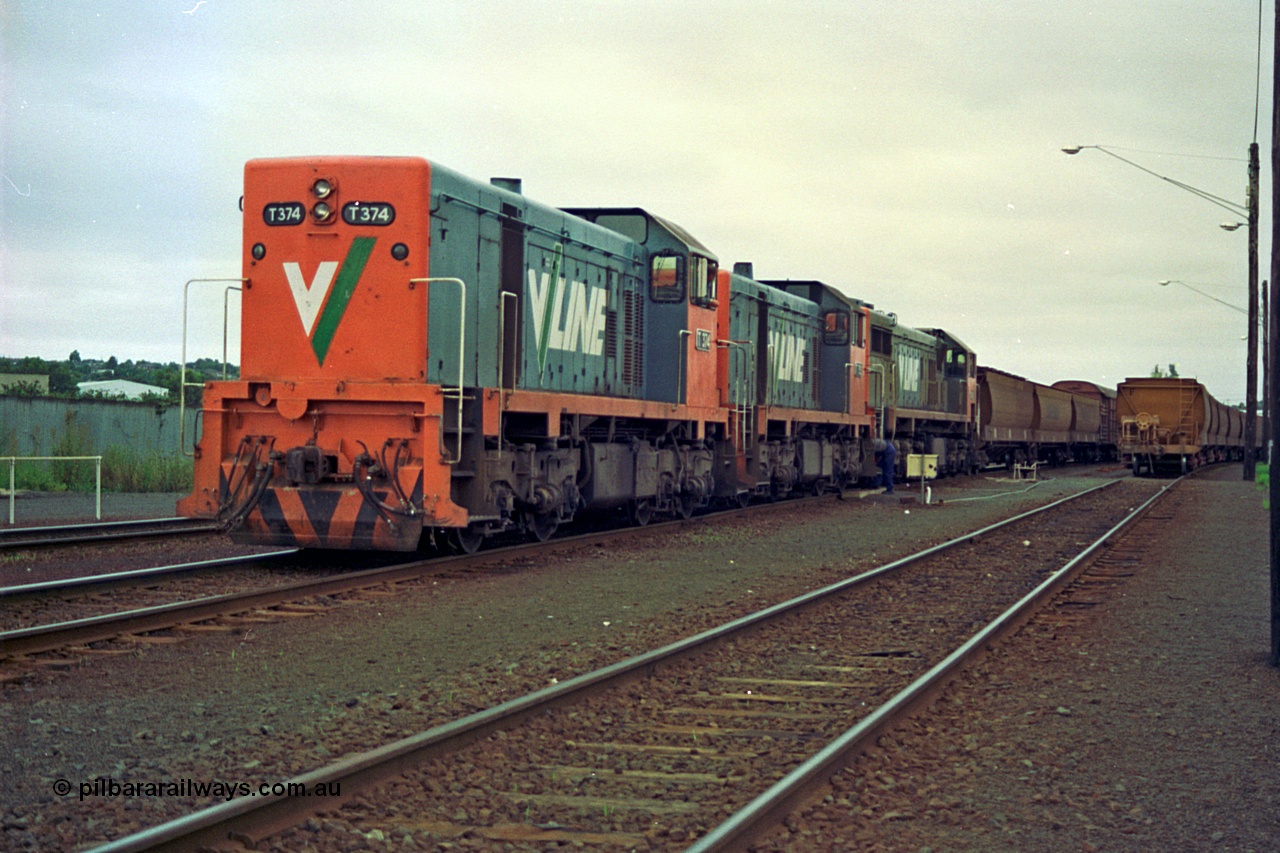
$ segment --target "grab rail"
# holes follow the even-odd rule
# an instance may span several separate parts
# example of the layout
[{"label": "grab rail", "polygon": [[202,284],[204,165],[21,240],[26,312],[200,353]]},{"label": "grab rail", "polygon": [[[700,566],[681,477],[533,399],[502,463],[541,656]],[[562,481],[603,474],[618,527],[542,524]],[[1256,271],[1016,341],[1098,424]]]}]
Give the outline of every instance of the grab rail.
[{"label": "grab rail", "polygon": [[[247,283],[249,278],[200,278],[188,280],[184,285],[183,304],[182,345],[180,369],[179,397],[180,421],[180,450],[185,456],[194,457],[195,453],[187,451],[185,443],[186,422],[185,417],[185,392],[188,387],[202,387],[204,383],[188,383],[186,379],[187,369],[188,309],[190,285],[194,283],[224,283],[234,282],[242,284]],[[227,301],[229,292],[233,290],[242,291],[237,287],[228,287],[224,293],[223,356],[223,379],[226,377],[227,356],[226,347],[228,319]]]},{"label": "grab rail", "polygon": [[[431,284],[438,283],[455,283],[459,288],[459,307],[460,319],[459,323],[458,384],[456,389],[457,397],[457,429],[458,435],[457,452],[455,458],[445,458],[446,464],[455,464],[461,461],[463,438],[463,406],[465,371],[466,299],[466,285],[462,279],[454,277],[426,277],[409,279],[410,284],[421,283]],[[443,419],[442,421],[441,447],[443,451]],[[430,298],[430,288],[428,288],[427,295],[428,303]]]}]

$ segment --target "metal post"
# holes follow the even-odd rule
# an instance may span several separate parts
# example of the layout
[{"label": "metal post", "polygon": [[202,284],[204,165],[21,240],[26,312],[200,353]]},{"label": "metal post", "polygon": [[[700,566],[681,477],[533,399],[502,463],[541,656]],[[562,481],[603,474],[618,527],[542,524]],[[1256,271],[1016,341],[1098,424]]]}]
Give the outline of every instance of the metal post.
[{"label": "metal post", "polygon": [[15,510],[14,506],[15,492],[15,471],[16,459],[11,457],[9,461],[9,524],[13,525],[15,521]]},{"label": "metal post", "polygon": [[[1270,611],[1271,639],[1270,662],[1273,666],[1280,667],[1280,472],[1272,465],[1269,472],[1270,534]],[[1276,254],[1280,243],[1273,243],[1270,291],[1269,338],[1280,341],[1280,312],[1276,309],[1280,300],[1280,254]],[[1270,369],[1269,374],[1271,400],[1280,400],[1280,370]],[[1280,419],[1273,416],[1270,421],[1270,437],[1273,447],[1280,447]],[[1272,163],[1274,168],[1280,169],[1280,148],[1273,142]],[[1273,188],[1273,203],[1280,204],[1280,181]],[[1273,225],[1273,240],[1280,241],[1280,218]]]},{"label": "metal post", "polygon": [[[1271,636],[1270,664],[1280,668],[1280,549],[1280,478],[1272,470],[1269,479],[1270,515],[1270,612]],[[1269,325],[1269,336],[1272,341],[1280,340],[1280,320],[1277,316],[1277,303],[1280,299],[1280,218],[1274,214],[1280,210],[1280,181],[1272,179],[1271,291]],[[1274,63],[1274,57],[1280,57],[1280,26],[1275,26],[1273,50],[1273,102],[1271,159],[1272,176],[1280,174],[1280,64]],[[1280,371],[1270,370],[1271,400],[1280,400]],[[1280,447],[1280,418],[1272,417],[1270,423],[1272,441]],[[1280,15],[1280,0],[1276,0],[1276,12]]]},{"label": "metal post", "polygon": [[1259,214],[1258,201],[1259,171],[1259,147],[1257,142],[1252,142],[1249,149],[1249,178],[1247,207],[1248,211],[1249,247],[1248,343],[1246,379],[1246,410],[1245,414],[1243,479],[1252,482],[1255,478],[1257,432],[1256,425],[1258,369],[1258,327],[1259,323],[1258,304],[1259,300],[1258,249]]},{"label": "metal post", "polygon": [[101,520],[101,492],[102,470],[102,456],[95,457],[96,477],[96,501],[95,516],[96,520]]},{"label": "metal post", "polygon": [[1271,433],[1265,428],[1271,416],[1272,401],[1270,341],[1270,327],[1269,288],[1268,281],[1263,280],[1260,287],[1261,311],[1259,323],[1261,336],[1261,354],[1262,388],[1263,397],[1261,413],[1261,423],[1265,432],[1259,438],[1263,451],[1262,460],[1269,465],[1271,460]]}]

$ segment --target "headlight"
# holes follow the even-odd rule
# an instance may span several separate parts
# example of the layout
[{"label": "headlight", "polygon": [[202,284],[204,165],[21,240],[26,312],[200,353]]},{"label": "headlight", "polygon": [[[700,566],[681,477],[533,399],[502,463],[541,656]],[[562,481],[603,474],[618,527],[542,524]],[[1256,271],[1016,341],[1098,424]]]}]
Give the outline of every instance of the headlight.
[{"label": "headlight", "polygon": [[311,211],[313,218],[318,222],[323,222],[328,220],[332,215],[332,208],[326,202],[318,202],[313,207]]},{"label": "headlight", "polygon": [[323,199],[329,196],[332,191],[332,186],[330,182],[324,179],[319,179],[313,184],[312,191],[316,198]]}]

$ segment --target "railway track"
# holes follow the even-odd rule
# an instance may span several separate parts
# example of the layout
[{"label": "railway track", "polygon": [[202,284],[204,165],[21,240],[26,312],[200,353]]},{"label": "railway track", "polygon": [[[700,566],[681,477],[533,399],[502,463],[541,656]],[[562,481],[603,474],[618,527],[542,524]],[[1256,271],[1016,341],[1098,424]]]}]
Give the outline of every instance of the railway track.
[{"label": "railway track", "polygon": [[353,827],[387,839],[402,827],[484,843],[540,844],[547,843],[617,844],[680,850],[696,839],[700,849],[734,849],[765,830],[815,783],[905,709],[920,703],[965,658],[1017,624],[1147,505],[1133,511],[1133,500],[1094,489],[692,637],[290,780],[308,790],[340,791],[340,796],[265,795],[239,798],[107,845],[101,851],[187,849],[203,845],[226,846],[229,838],[290,849],[305,844],[327,850],[350,842]]},{"label": "railway track", "polygon": [[[12,604],[0,617],[0,681],[11,681],[34,669],[68,669],[80,666],[85,655],[108,654],[141,645],[174,642],[174,635],[196,635],[258,623],[321,613],[331,609],[334,596],[385,595],[403,584],[478,570],[492,561],[532,554],[546,554],[599,542],[753,513],[769,513],[796,500],[704,513],[690,520],[679,519],[638,527],[607,527],[542,543],[524,543],[486,549],[471,555],[434,557],[386,566],[379,556],[345,553],[337,567],[306,562],[297,549],[0,588],[0,600]],[[256,576],[245,573],[185,587],[176,582],[193,575],[207,575],[294,557],[303,559],[300,581],[275,583],[266,589]],[[832,500],[832,496],[797,498],[801,500]],[[363,571],[351,571],[352,566],[373,566]],[[121,609],[122,597],[127,597],[127,608]],[[275,567],[287,572],[288,563]],[[251,583],[252,589],[237,588]]]},{"label": "railway track", "polygon": [[[490,562],[527,554],[543,555],[590,544],[741,514],[769,512],[772,503],[637,527],[617,528],[485,550],[472,555],[435,557],[350,572],[352,561],[375,562],[380,558],[343,554],[339,571],[322,565],[325,575],[265,587],[255,582],[254,588],[174,601],[174,589],[158,585],[194,572],[207,573],[304,554],[295,550],[49,582],[0,589],[0,599],[14,601],[39,597],[55,602],[53,611],[77,615],[40,624],[20,610],[11,610],[4,618],[12,627],[0,632],[0,681],[17,679],[33,669],[69,669],[81,665],[85,656],[116,653],[140,645],[173,642],[176,637],[234,630],[252,624],[320,614],[334,607],[334,597],[389,594],[399,586],[438,577],[479,570]],[[146,598],[164,597],[163,603],[106,612],[125,593],[142,588]],[[68,593],[82,597],[69,601],[64,598]]]},{"label": "railway track", "polygon": [[131,587],[184,576],[215,571],[234,566],[278,559],[284,556],[298,554],[299,549],[284,549],[277,551],[138,569],[58,579],[4,587],[0,587],[0,600],[7,604],[25,598],[44,595],[61,595],[80,592],[99,592]]},{"label": "railway track", "polygon": [[78,544],[215,532],[221,528],[217,523],[205,520],[182,518],[167,518],[66,525],[51,525],[0,530],[0,551],[5,551],[62,545]]}]

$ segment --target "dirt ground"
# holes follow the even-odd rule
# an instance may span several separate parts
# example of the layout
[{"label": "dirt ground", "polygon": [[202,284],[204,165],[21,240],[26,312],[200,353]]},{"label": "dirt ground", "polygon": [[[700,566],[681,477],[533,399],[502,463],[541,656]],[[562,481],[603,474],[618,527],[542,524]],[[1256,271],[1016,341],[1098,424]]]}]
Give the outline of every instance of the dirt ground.
[{"label": "dirt ground", "polygon": [[[691,633],[980,526],[1016,507],[1036,505],[1117,473],[1096,469],[1034,486],[990,479],[934,486],[940,504],[927,507],[882,498],[817,504],[724,522],[687,525],[674,532],[644,534],[616,547],[585,546],[553,557],[498,560],[487,574],[434,581],[402,596],[355,601],[326,614],[138,649],[129,655],[91,658],[74,673],[47,673],[4,688],[0,711],[0,769],[4,787],[0,847],[17,850],[63,848],[109,839],[212,802],[188,797],[78,797],[80,786],[99,778],[134,780],[190,778],[274,781],[609,662]],[[1130,640],[1129,628],[1112,627],[1113,610],[1149,597],[1176,595],[1158,585],[1129,592],[1093,617],[1101,632],[1079,647],[1093,655],[1132,642],[1108,667],[1133,667],[1107,679],[1090,675],[1091,698],[1104,688],[1132,698],[1099,707],[1058,692],[1081,682],[1052,652],[1075,664],[1069,641],[1050,642],[1035,667],[1017,678],[986,676],[990,694],[1016,700],[1033,689],[1047,726],[1040,741],[1004,740],[1026,776],[1050,753],[1143,795],[1143,816],[1164,825],[1177,818],[1190,837],[1237,850],[1227,812],[1243,800],[1276,812],[1276,752],[1245,736],[1206,737],[1184,720],[1160,725],[1181,733],[1164,745],[1193,743],[1218,752],[1216,783],[1190,799],[1153,772],[1139,785],[1120,745],[1153,728],[1150,718],[1133,709],[1155,707],[1137,691],[1144,682],[1167,684],[1173,695],[1232,696],[1213,684],[1188,685],[1150,672],[1174,672],[1167,659],[1151,658],[1152,640]],[[1031,826],[977,801],[943,831],[921,821],[932,798],[981,796],[981,785],[961,794],[950,774],[904,818],[867,822],[883,849],[982,849],[1000,841],[1008,849],[1051,849],[1059,838],[1077,839],[1074,815],[1066,811],[1065,835],[1032,835]],[[1225,477],[1204,500],[1230,501],[1231,515],[1192,519],[1195,524],[1228,524],[1218,532],[1236,545],[1209,549],[1228,565],[1248,567],[1246,599],[1266,558],[1261,496]],[[1243,705],[1217,725],[1276,733],[1276,674],[1261,665],[1260,615],[1240,616],[1233,658],[1218,669],[1253,674]],[[1211,667],[1226,651],[1198,645],[1194,658]],[[963,775],[975,774],[985,760],[976,743],[960,759],[978,765]],[[1207,606],[1195,624],[1231,626]],[[1048,794],[1076,804],[1095,801],[1066,791]],[[1185,635],[1185,624],[1163,625],[1172,642]],[[55,792],[58,779],[72,783],[70,796]],[[1072,708],[1071,715],[1042,712],[1049,705]],[[1182,704],[1188,714],[1206,710],[1188,698]],[[1076,847],[1110,837],[1082,834]],[[925,762],[925,753],[912,749],[906,760]],[[1168,554],[1174,562],[1188,550],[1183,545]],[[1257,789],[1243,795],[1236,779]]]}]

